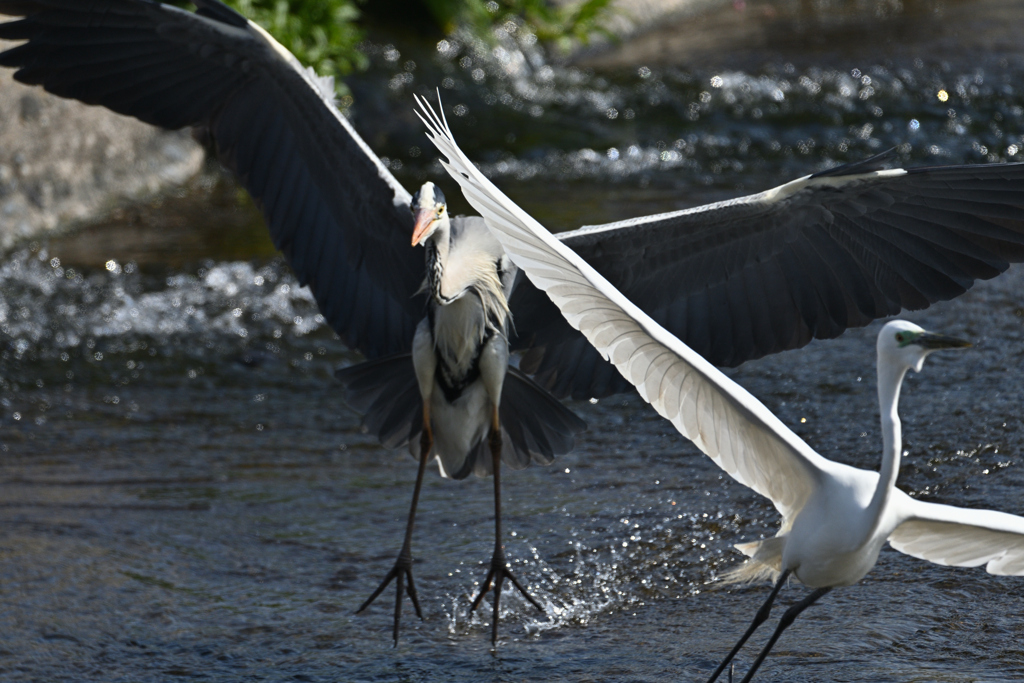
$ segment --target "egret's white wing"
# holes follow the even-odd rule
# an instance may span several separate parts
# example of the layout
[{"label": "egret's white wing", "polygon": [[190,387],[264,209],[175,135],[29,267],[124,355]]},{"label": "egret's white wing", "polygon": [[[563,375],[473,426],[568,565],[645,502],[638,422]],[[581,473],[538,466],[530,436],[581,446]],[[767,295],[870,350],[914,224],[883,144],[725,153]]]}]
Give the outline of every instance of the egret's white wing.
[{"label": "egret's white wing", "polygon": [[802,507],[825,471],[835,465],[817,454],[750,394],[661,327],[615,289],[604,278],[497,189],[463,154],[455,143],[446,122],[438,118],[425,100],[419,99],[429,136],[448,161],[444,166],[460,184],[468,201],[479,211],[512,260],[557,305],[571,325],[580,330],[660,414],[739,482],[770,498],[782,514],[788,518]]},{"label": "egret's white wing", "polygon": [[[562,233],[557,236],[647,314],[716,366],[735,366],[753,358],[803,346],[813,338],[834,338],[850,327],[959,296],[978,279],[992,278],[1024,258],[1024,163],[892,169],[896,155],[891,152],[810,175],[767,191],[703,206]],[[601,396],[617,390],[623,381],[563,319],[557,310],[532,288],[521,288],[509,304],[534,347],[523,364],[558,395]]]},{"label": "egret's white wing", "polygon": [[1024,575],[1024,518],[1010,514],[996,511],[968,509],[919,501],[905,497],[901,504],[908,518],[889,535],[889,542],[897,551],[941,565],[968,567],[986,565],[988,573],[1000,575]]}]

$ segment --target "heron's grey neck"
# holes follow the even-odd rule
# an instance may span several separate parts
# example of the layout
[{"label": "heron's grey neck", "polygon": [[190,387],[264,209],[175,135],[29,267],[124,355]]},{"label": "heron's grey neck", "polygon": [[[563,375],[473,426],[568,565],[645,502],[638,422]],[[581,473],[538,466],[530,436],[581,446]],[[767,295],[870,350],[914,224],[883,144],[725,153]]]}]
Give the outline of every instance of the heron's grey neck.
[{"label": "heron's grey neck", "polygon": [[880,359],[877,371],[878,393],[883,444],[882,462],[879,474],[878,485],[869,504],[869,517],[872,521],[872,534],[877,529],[898,477],[902,449],[901,423],[898,413],[898,402],[902,383],[908,368]]},{"label": "heron's grey neck", "polygon": [[441,282],[450,251],[450,242],[451,226],[449,217],[445,215],[439,222],[435,231],[428,239],[427,246],[427,274],[428,288],[431,296],[436,303],[445,303],[441,293]]}]

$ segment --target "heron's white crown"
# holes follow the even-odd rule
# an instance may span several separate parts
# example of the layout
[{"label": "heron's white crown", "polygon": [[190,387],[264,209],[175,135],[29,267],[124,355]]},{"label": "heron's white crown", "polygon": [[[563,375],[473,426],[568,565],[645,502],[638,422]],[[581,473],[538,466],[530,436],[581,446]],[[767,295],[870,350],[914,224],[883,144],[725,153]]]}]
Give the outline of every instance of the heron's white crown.
[{"label": "heron's white crown", "polygon": [[433,235],[440,225],[447,217],[446,201],[442,191],[433,183],[428,180],[412,198],[410,208],[414,215],[415,222],[412,239],[412,246],[417,246]]}]

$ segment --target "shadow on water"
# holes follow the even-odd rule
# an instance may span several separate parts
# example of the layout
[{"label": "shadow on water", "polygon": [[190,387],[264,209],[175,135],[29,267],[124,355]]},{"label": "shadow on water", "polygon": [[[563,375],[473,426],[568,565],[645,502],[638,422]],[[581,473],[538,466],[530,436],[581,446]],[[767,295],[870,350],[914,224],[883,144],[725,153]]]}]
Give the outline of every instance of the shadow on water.
[{"label": "shadow on water", "polygon": [[[0,676],[11,681],[303,680],[326,681],[701,681],[747,623],[765,588],[723,589],[715,579],[739,559],[731,544],[774,532],[777,516],[769,504],[725,477],[633,395],[572,406],[591,424],[575,452],[547,468],[533,468],[506,476],[507,549],[517,571],[547,608],[542,618],[513,593],[505,598],[501,646],[490,650],[488,619],[468,614],[468,599],[485,573],[492,542],[491,481],[426,479],[414,549],[425,622],[406,609],[401,644],[391,648],[388,601],[357,617],[351,614],[390,566],[398,549],[415,469],[407,455],[380,449],[341,402],[332,369],[357,360],[325,326],[308,294],[273,254],[257,215],[231,182],[210,174],[180,193],[116,215],[77,234],[15,251],[0,264]],[[681,59],[594,68],[546,62],[523,35],[505,33],[489,46],[458,37],[433,45],[380,41],[371,47],[373,69],[353,82],[355,122],[407,187],[442,175],[410,112],[411,93],[440,87],[458,139],[504,189],[545,222],[561,229],[679,208],[770,187],[786,179],[898,145],[902,161],[918,164],[1019,160],[1024,143],[1024,67],[1009,48],[979,59],[969,50],[869,60],[805,48],[806,60],[766,58],[746,66],[696,68]],[[1013,680],[1024,676],[1024,628],[1020,581],[928,565],[887,550],[863,586],[834,592],[788,633],[763,669],[764,680]],[[923,374],[908,379],[902,409],[908,453],[900,486],[925,499],[1022,513],[1020,385],[1024,271],[1016,268],[955,301],[909,319],[977,342],[969,353],[931,359]],[[827,457],[876,468],[879,446],[873,375],[873,327],[748,365],[730,373]],[[960,3],[906,3],[906,13],[925,6],[960,12]],[[961,3],[985,16],[1006,3]],[[796,584],[781,599],[803,595]]]},{"label": "shadow on water", "polygon": [[47,243],[48,254],[58,259],[66,267],[99,268],[112,259],[121,263],[133,263],[147,271],[178,272],[208,262],[252,259],[267,262],[277,255],[261,215],[243,189],[212,163],[207,171],[187,185],[146,202],[118,207],[102,220]]}]

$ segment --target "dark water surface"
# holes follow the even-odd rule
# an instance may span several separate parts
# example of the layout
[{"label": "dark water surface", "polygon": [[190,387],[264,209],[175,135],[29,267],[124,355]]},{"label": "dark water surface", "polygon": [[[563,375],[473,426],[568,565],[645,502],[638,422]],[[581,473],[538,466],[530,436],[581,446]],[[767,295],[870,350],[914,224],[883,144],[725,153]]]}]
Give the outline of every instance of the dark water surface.
[{"label": "dark water surface", "polygon": [[[128,209],[80,234],[7,254],[0,273],[0,681],[162,681],[189,678],[220,681],[702,681],[745,627],[768,590],[725,588],[715,579],[741,558],[731,545],[775,532],[777,516],[770,504],[727,478],[634,395],[572,405],[591,424],[575,452],[548,466],[505,476],[506,548],[516,571],[547,609],[542,617],[514,593],[505,594],[499,647],[489,647],[489,618],[469,614],[468,601],[486,572],[493,541],[491,480],[443,481],[432,471],[425,481],[414,548],[425,622],[406,605],[401,644],[392,649],[389,595],[360,617],[351,614],[391,566],[400,542],[416,467],[407,455],[380,449],[341,403],[333,369],[356,360],[324,325],[309,295],[272,254],[258,220],[233,186],[212,175],[153,205]],[[411,115],[411,95],[440,83],[459,141],[514,198],[556,229],[672,209],[749,192],[896,145],[910,164],[1024,160],[1024,64],[1012,47],[931,53],[926,43],[874,61],[861,44],[847,58],[767,54],[763,61],[725,67],[650,66],[595,71],[546,63],[514,34],[495,46],[378,44],[372,72],[354,83],[356,122],[408,187],[440,175]],[[763,681],[1003,681],[1024,679],[1024,582],[975,570],[941,568],[885,549],[874,572],[859,586],[834,591],[787,632],[761,671]],[[934,355],[902,393],[906,460],[899,485],[923,499],[1024,514],[1021,361],[1024,351],[1024,270],[1016,268],[955,301],[906,318],[975,341],[975,349]],[[825,456],[867,468],[877,468],[880,450],[873,363],[875,326],[730,372]],[[766,632],[739,658],[737,674],[749,663]],[[796,582],[780,598],[785,605],[806,593]]]}]

